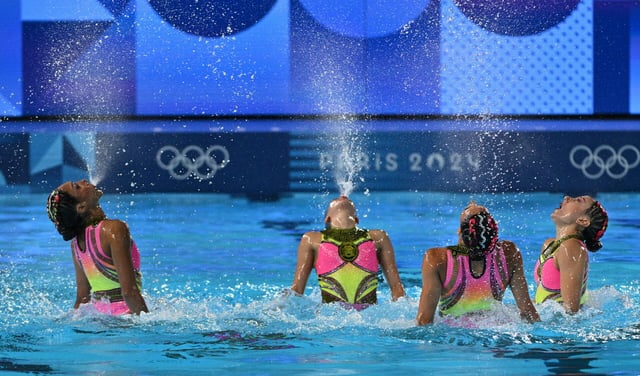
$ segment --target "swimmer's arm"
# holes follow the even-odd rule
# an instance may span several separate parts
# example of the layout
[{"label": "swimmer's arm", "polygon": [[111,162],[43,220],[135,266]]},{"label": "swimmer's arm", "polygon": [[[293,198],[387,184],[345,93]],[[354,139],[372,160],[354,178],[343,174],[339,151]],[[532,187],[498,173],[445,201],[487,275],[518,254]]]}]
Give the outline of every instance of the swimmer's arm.
[{"label": "swimmer's arm", "polygon": [[136,282],[136,276],[134,271],[131,253],[131,239],[128,227],[124,222],[117,220],[112,220],[105,223],[102,228],[101,239],[105,247],[106,252],[110,251],[117,273],[122,295],[130,311],[135,314],[140,314],[140,312],[148,312],[148,309]]},{"label": "swimmer's arm", "polygon": [[514,243],[505,241],[506,246],[505,249],[509,269],[511,273],[510,282],[510,287],[518,308],[520,312],[521,318],[531,323],[540,321],[539,315],[534,305],[533,304],[528,291],[528,286],[524,272],[522,256],[516,245]]},{"label": "swimmer's arm", "polygon": [[379,260],[384,275],[391,290],[392,296],[392,300],[396,301],[397,299],[406,295],[403,285],[400,278],[396,262],[394,249],[391,241],[388,235],[385,231],[377,230],[373,230],[369,232],[376,243],[379,253]]},{"label": "swimmer's arm", "polygon": [[573,314],[578,312],[580,308],[580,304],[583,278],[586,271],[587,261],[587,257],[586,250],[581,246],[579,240],[571,239],[562,243],[555,256],[560,272],[561,286],[561,294],[563,301],[564,307],[568,313]]},{"label": "swimmer's arm", "polygon": [[436,311],[442,290],[442,283],[439,272],[439,266],[446,263],[446,254],[443,261],[442,252],[439,252],[440,248],[428,249],[425,253],[422,264],[422,288],[416,321],[418,325],[424,325],[433,323]]},{"label": "swimmer's arm", "polygon": [[90,285],[82,268],[74,253],[72,244],[72,255],[75,272],[75,276],[77,289],[76,296],[76,300],[74,304],[74,309],[78,309],[81,304],[85,304],[90,302]]},{"label": "swimmer's arm", "polygon": [[318,239],[318,233],[312,232],[308,232],[303,235],[299,243],[297,255],[297,264],[292,285],[291,290],[298,294],[303,295],[307,283],[315,262],[315,251],[316,247],[314,244],[319,241]]}]

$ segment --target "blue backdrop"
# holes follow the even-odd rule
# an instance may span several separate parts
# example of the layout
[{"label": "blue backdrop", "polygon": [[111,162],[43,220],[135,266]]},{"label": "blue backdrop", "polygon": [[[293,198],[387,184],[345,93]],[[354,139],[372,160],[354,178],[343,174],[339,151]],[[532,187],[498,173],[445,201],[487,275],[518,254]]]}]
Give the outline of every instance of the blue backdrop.
[{"label": "blue backdrop", "polygon": [[0,2],[0,63],[0,116],[13,117],[44,115],[117,115],[136,116],[219,115],[223,116],[313,114],[421,114],[434,115],[481,114],[547,115],[640,114],[639,65],[640,1],[559,0],[443,0],[371,1],[255,0],[247,2],[212,0],[10,0]]}]

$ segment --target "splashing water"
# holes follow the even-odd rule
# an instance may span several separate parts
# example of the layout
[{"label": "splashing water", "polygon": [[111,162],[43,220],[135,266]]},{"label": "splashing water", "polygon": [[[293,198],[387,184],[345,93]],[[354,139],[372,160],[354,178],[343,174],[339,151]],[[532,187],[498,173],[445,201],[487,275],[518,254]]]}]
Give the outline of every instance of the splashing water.
[{"label": "splashing water", "polygon": [[331,171],[335,182],[341,195],[348,196],[356,190],[356,180],[364,181],[359,175],[364,165],[364,157],[362,142],[364,138],[361,127],[349,114],[358,113],[357,90],[354,91],[355,83],[350,81],[351,77],[343,72],[342,58],[326,56],[321,59],[322,66],[317,67],[323,72],[312,84],[317,95],[315,101],[318,110],[321,114],[329,109],[332,114],[342,114],[328,124],[330,132],[326,134],[328,138],[325,143],[329,154],[321,153],[321,169]]},{"label": "splashing water", "polygon": [[[94,132],[87,132],[83,130],[79,132],[67,134],[67,139],[69,139],[75,149],[82,157],[84,161],[84,166],[88,176],[88,180],[94,185],[96,185],[102,181],[104,177],[104,161],[99,157],[99,153],[96,150],[96,136]],[[78,124],[78,128],[82,128],[83,124]]]},{"label": "splashing water", "polygon": [[89,176],[89,182],[95,186],[96,186],[104,179],[104,175],[100,174],[97,170],[96,168],[91,168],[93,167],[88,165],[87,168]]},{"label": "splashing water", "polygon": [[337,140],[334,144],[336,148],[333,154],[337,157],[333,172],[335,180],[340,192],[340,195],[348,197],[355,190],[358,180],[364,181],[359,175],[364,166],[363,162],[362,137],[359,127],[354,122],[346,122],[338,130],[336,134]]},{"label": "splashing water", "polygon": [[102,135],[100,139],[93,140],[93,144],[96,149],[92,151],[96,157],[87,159],[87,170],[89,177],[89,181],[94,185],[99,185],[105,178],[111,169],[112,167],[113,161],[110,157],[111,153],[117,153],[123,150],[123,146],[122,135],[114,133],[107,135]]}]

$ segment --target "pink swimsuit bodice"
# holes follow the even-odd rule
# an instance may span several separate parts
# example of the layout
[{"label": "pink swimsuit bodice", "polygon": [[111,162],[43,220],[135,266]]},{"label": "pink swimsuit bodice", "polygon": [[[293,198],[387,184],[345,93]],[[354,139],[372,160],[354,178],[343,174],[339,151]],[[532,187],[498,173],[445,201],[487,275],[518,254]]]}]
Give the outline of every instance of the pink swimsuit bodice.
[{"label": "pink swimsuit bodice", "polygon": [[444,314],[460,315],[469,312],[489,309],[495,301],[501,301],[510,280],[508,267],[502,246],[499,242],[494,251],[485,256],[485,271],[481,276],[475,277],[471,274],[469,256],[462,254],[454,255],[451,249],[447,249],[447,270],[440,302],[440,311]]},{"label": "pink swimsuit bodice", "polygon": [[[87,226],[85,230],[85,250],[82,250],[78,244],[77,238],[73,238],[72,245],[75,257],[80,264],[91,287],[92,298],[92,302],[98,311],[108,314],[117,315],[129,313],[129,309],[121,295],[120,285],[116,268],[112,257],[106,254],[102,246],[100,236],[103,221],[94,226]],[[134,241],[132,239],[131,244],[131,256],[137,283],[139,288],[141,288],[140,262],[140,254]]]},{"label": "pink swimsuit bodice", "polygon": [[367,230],[353,228],[355,229],[330,229],[323,231],[322,240],[316,256],[315,266],[322,295],[322,300],[326,303],[337,302],[358,309],[364,308],[371,304],[377,303],[377,289],[378,283],[377,274],[379,265],[376,245]]}]

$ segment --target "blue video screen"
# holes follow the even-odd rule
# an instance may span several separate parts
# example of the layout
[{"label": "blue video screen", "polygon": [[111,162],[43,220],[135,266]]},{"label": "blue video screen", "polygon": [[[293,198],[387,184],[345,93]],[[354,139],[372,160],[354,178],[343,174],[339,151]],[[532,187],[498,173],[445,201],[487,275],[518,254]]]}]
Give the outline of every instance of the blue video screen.
[{"label": "blue video screen", "polygon": [[275,0],[234,1],[230,0],[11,0],[0,2],[0,117],[22,117],[72,115],[149,117],[154,116],[270,116],[356,114],[379,115],[640,115],[640,0],[615,1],[579,0],[405,0],[401,1]]}]

